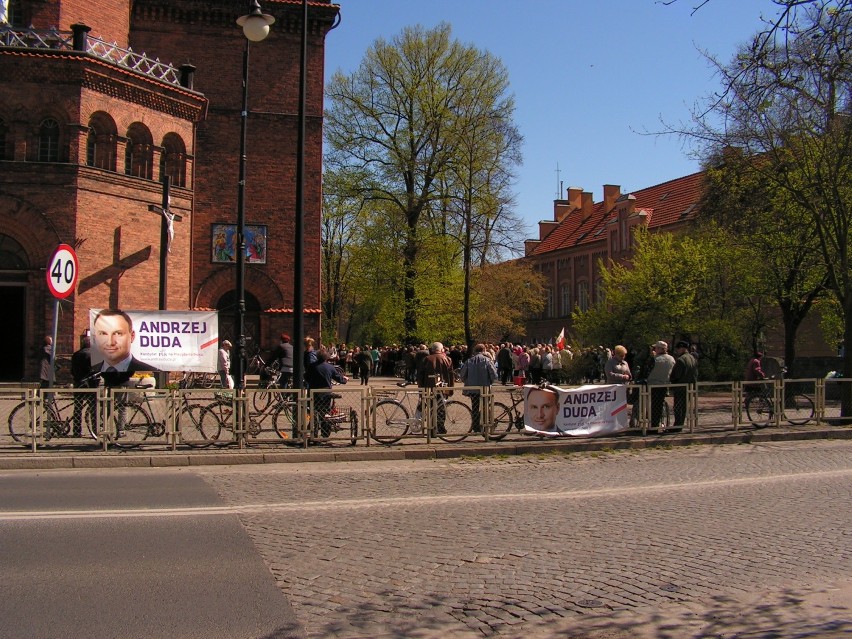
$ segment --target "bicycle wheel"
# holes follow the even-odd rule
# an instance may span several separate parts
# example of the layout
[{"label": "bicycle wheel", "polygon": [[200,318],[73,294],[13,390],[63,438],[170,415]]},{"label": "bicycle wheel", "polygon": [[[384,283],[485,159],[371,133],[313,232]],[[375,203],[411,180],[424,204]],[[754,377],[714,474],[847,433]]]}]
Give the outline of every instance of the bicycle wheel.
[{"label": "bicycle wheel", "polygon": [[[456,400],[450,400],[445,402],[444,409],[445,413],[444,426],[445,433],[438,432],[438,438],[444,441],[451,443],[459,442],[465,439],[471,434],[472,422],[472,414],[471,410],[467,404]],[[438,411],[442,410],[439,406]]]},{"label": "bicycle wheel", "polygon": [[218,428],[216,436],[211,438],[213,444],[223,446],[232,443],[234,440],[233,432],[236,426],[233,402],[228,399],[222,400],[221,399],[207,404],[202,415],[202,427],[206,433],[210,434]]},{"label": "bicycle wheel", "polygon": [[181,442],[191,447],[203,448],[208,446],[218,439],[221,425],[215,417],[204,419],[206,408],[198,404],[188,404],[183,407],[178,417],[178,431]]},{"label": "bicycle wheel", "polygon": [[296,430],[297,415],[296,414],[296,403],[283,400],[273,414],[273,426],[277,435],[282,439],[290,440],[295,439],[297,435]]},{"label": "bicycle wheel", "polygon": [[98,415],[97,398],[92,397],[91,402],[84,410],[84,418],[87,430],[90,437],[96,440],[99,440],[98,427],[98,421],[97,417]]},{"label": "bicycle wheel", "polygon": [[512,410],[506,405],[500,402],[494,402],[494,419],[489,436],[492,441],[501,441],[506,435],[510,433],[514,425],[514,416]]},{"label": "bicycle wheel", "polygon": [[358,434],[358,415],[354,408],[350,408],[349,412],[350,432],[350,444],[353,446],[357,444]]},{"label": "bicycle wheel", "polygon": [[369,435],[378,442],[385,444],[392,444],[397,442],[409,432],[410,416],[408,410],[396,399],[383,399],[378,402],[374,410],[375,416],[375,423],[374,428],[370,430]]},{"label": "bicycle wheel", "polygon": [[785,399],[784,416],[789,423],[796,425],[803,425],[809,422],[813,418],[814,412],[814,402],[808,395],[797,394]]},{"label": "bicycle wheel", "polygon": [[755,427],[759,428],[769,426],[773,421],[773,412],[772,403],[770,399],[764,395],[753,395],[746,400],[746,412],[749,420]]},{"label": "bicycle wheel", "polygon": [[[263,413],[269,406],[272,401],[272,393],[268,391],[259,391],[252,394],[252,405],[256,413]],[[274,388],[271,384],[266,388]]]},{"label": "bicycle wheel", "polygon": [[138,447],[150,434],[154,425],[154,420],[145,407],[140,404],[132,403],[116,404],[114,417],[115,421],[115,439],[113,443],[120,448],[131,448]]},{"label": "bicycle wheel", "polygon": [[10,414],[8,420],[8,424],[9,432],[14,441],[21,443],[25,446],[31,446],[34,428],[34,424],[31,418],[30,408],[26,402],[20,402],[13,410]]}]

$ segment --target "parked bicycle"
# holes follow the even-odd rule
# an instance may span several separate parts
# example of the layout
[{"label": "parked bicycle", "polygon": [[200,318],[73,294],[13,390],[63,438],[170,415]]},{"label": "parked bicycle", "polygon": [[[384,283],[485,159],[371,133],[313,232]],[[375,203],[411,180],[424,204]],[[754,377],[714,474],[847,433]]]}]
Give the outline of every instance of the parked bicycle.
[{"label": "parked bicycle", "polygon": [[791,389],[788,385],[782,382],[787,369],[783,369],[779,375],[770,377],[768,383],[750,384],[746,387],[745,409],[749,420],[756,428],[760,428],[772,425],[775,421],[775,410],[774,385],[771,381],[777,379],[782,380],[781,392],[783,405],[781,414],[781,418],[794,425],[803,425],[812,420],[815,412],[813,399],[805,394]]},{"label": "parked bicycle", "polygon": [[251,375],[260,375],[263,370],[267,367],[267,364],[261,356],[259,352],[258,352],[251,356],[247,363],[246,374]]},{"label": "parked bicycle", "polygon": [[[401,382],[397,384],[401,390],[378,401],[374,409],[375,427],[369,434],[376,441],[385,444],[394,444],[407,435],[421,435],[425,433],[420,403],[421,389],[405,390],[407,383]],[[441,440],[449,442],[459,442],[471,434],[472,416],[471,410],[466,404],[456,400],[447,400],[444,396],[446,388],[439,384],[436,388],[435,410],[439,411],[439,423],[443,416],[443,429],[439,428],[436,434]]]},{"label": "parked bicycle", "polygon": [[271,365],[263,367],[259,387],[266,390],[253,393],[252,398],[252,404],[255,411],[261,413],[266,410],[276,394],[268,391],[274,391],[279,389],[292,387],[292,381],[286,384],[281,383],[282,377],[278,361]]},{"label": "parked bicycle", "polygon": [[[313,396],[313,407],[306,415],[306,423],[311,425],[311,435],[314,440],[330,438],[334,434],[347,430],[350,438],[350,445],[356,445],[359,433],[358,429],[359,425],[358,414],[354,408],[342,409],[338,407],[337,400],[342,398],[341,394],[333,392],[326,393],[316,392]],[[320,409],[324,412],[317,420],[317,413]]]},{"label": "parked bicycle", "polygon": [[[84,438],[89,437],[97,439],[96,396],[91,393],[63,393],[60,389],[44,394],[42,414],[31,412],[35,407],[33,401],[23,401],[14,407],[8,418],[8,430],[13,440],[27,447],[31,447],[36,423],[40,420],[44,441],[59,438]],[[75,417],[81,422],[75,427]]]},{"label": "parked bicycle", "polygon": [[490,434],[490,439],[494,441],[500,441],[515,429],[520,432],[524,432],[523,395],[523,388],[514,387],[509,389],[510,398],[512,403],[511,407],[501,402],[494,402],[494,417]]},{"label": "parked bicycle", "polygon": [[[191,404],[185,399],[186,404],[179,417],[179,430],[182,442],[192,447],[202,448],[213,444],[228,445],[234,441],[235,409],[232,392],[222,391],[214,394],[214,400],[206,404]],[[282,440],[294,440],[299,438],[298,426],[298,408],[294,394],[270,392],[272,397],[262,411],[246,413],[246,431],[249,436],[256,438],[265,430],[264,423],[268,421],[271,430]],[[356,409],[340,410],[336,402],[342,395],[330,392],[331,402],[319,421],[313,421],[314,413],[310,409],[305,412],[305,423],[311,424],[312,437],[317,440],[321,433],[335,433],[348,430],[351,444],[355,446],[359,433],[359,421]]]},{"label": "parked bicycle", "polygon": [[126,387],[112,389],[113,399],[113,419],[107,421],[107,434],[115,445],[121,448],[136,448],[144,441],[150,438],[162,438],[166,432],[166,419],[159,420],[155,418],[156,411],[151,400],[151,385],[141,381],[135,382],[131,381]]},{"label": "parked bicycle", "polygon": [[216,373],[193,372],[185,371],[178,383],[180,388],[197,388],[210,389],[216,387],[221,386],[220,376]]},{"label": "parked bicycle", "polygon": [[203,400],[198,396],[185,394],[181,394],[180,401],[181,407],[177,417],[177,428],[181,443],[194,448],[203,448],[219,442],[221,430],[225,425],[230,424],[234,409],[232,399],[232,393],[216,392],[213,396],[213,401],[207,396]]}]

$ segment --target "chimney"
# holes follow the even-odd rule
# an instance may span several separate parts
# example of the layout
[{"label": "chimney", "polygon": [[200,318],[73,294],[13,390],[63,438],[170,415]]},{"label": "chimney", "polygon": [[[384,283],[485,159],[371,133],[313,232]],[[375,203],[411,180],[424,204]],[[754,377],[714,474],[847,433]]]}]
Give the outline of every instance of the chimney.
[{"label": "chimney", "polygon": [[603,186],[604,192],[604,197],[603,204],[605,213],[611,211],[621,194],[619,185],[605,185]]},{"label": "chimney", "polygon": [[567,200],[571,211],[572,210],[579,210],[582,206],[582,196],[583,190],[579,187],[569,187],[567,191]]},{"label": "chimney", "polygon": [[560,222],[570,213],[571,209],[566,200],[554,200],[554,219],[556,222]]},{"label": "chimney", "polygon": [[549,221],[545,220],[543,221],[539,221],[539,240],[545,239],[553,230],[559,226],[559,221]]},{"label": "chimney", "polygon": [[593,194],[590,192],[583,192],[582,195],[582,206],[581,204],[582,220],[584,222],[590,218],[594,210],[594,205]]}]

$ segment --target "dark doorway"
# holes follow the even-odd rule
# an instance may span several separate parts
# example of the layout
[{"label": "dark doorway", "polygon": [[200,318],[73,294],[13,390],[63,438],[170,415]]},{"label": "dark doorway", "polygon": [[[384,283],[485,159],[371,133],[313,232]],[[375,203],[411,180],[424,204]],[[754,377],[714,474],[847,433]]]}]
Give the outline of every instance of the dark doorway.
[{"label": "dark doorway", "polygon": [[[245,299],[246,310],[244,318],[247,354],[250,358],[260,347],[259,336],[260,315],[261,311],[259,300],[250,293],[245,292]],[[219,333],[220,339],[228,339],[236,346],[238,339],[235,330],[235,313],[237,306],[237,299],[236,292],[232,290],[224,294],[217,303],[216,307],[219,312]]]},{"label": "dark doorway", "polygon": [[0,381],[9,382],[20,382],[24,376],[26,349],[26,290],[23,286],[0,285],[0,308],[5,309],[0,315],[0,334],[4,335],[8,348],[7,356],[0,358]]}]

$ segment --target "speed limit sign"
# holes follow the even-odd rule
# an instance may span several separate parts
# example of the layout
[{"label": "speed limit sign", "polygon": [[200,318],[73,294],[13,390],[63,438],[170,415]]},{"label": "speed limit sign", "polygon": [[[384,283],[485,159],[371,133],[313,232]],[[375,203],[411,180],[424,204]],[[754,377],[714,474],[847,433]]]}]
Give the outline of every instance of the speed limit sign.
[{"label": "speed limit sign", "polygon": [[75,251],[70,245],[60,244],[54,253],[49,263],[46,276],[49,289],[56,298],[63,299],[67,297],[74,291],[78,276],[78,260]]}]

